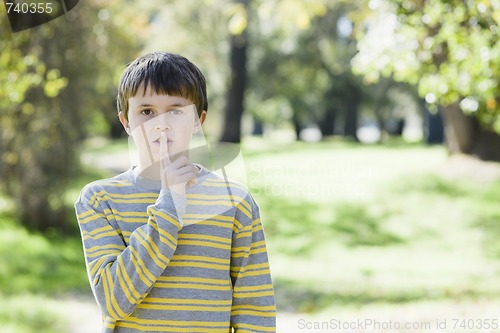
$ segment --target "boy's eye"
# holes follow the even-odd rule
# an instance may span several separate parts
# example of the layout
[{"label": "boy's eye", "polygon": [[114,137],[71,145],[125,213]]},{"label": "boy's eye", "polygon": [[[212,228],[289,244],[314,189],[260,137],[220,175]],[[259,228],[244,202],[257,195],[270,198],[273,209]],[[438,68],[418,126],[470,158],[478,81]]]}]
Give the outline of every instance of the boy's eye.
[{"label": "boy's eye", "polygon": [[141,111],[141,115],[142,114],[146,116],[148,116],[154,113],[153,112],[151,109],[144,109]]},{"label": "boy's eye", "polygon": [[178,115],[182,114],[182,110],[176,109],[172,110],[169,112],[174,115]]}]

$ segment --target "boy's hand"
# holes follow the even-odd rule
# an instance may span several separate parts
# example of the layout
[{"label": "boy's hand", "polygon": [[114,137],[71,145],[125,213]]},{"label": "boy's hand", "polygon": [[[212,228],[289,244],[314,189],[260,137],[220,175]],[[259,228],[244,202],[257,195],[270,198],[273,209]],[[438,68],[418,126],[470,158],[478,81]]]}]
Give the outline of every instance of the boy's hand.
[{"label": "boy's hand", "polygon": [[186,184],[189,186],[193,186],[196,182],[196,166],[192,163],[185,156],[181,156],[173,162],[170,159],[167,143],[167,136],[166,132],[162,132],[160,138],[160,164],[162,188],[168,188],[172,191],[185,197],[186,188]]}]

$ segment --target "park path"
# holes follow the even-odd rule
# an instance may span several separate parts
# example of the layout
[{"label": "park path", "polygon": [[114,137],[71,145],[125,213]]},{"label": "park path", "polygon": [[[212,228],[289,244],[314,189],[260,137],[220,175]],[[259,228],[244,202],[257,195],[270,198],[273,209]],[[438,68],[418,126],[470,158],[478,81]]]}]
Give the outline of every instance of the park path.
[{"label": "park path", "polygon": [[[277,333],[326,333],[330,332],[345,333],[396,333],[465,332],[469,333],[480,332],[499,333],[500,329],[463,329],[462,325],[470,325],[472,319],[474,325],[479,325],[477,320],[483,320],[488,319],[489,323],[495,322],[500,325],[500,317],[498,316],[499,304],[493,300],[466,300],[462,301],[446,300],[439,301],[425,301],[403,304],[367,304],[356,308],[340,307],[331,308],[327,313],[310,314],[290,313],[277,311]],[[92,297],[81,297],[61,300],[69,319],[67,333],[99,333],[101,329],[101,315]],[[352,329],[342,329],[333,325],[340,325],[340,322],[351,325]],[[362,326],[369,322],[380,327]],[[414,328],[405,329],[403,325],[410,325]]]},{"label": "park path", "polygon": [[[70,299],[63,300],[64,309],[69,319],[67,333],[99,333],[101,330],[101,314],[93,298],[89,297],[79,297]],[[290,333],[304,333],[304,330],[299,330],[297,324],[302,315],[296,314],[282,313],[278,315],[277,323],[278,322],[277,332]]]}]

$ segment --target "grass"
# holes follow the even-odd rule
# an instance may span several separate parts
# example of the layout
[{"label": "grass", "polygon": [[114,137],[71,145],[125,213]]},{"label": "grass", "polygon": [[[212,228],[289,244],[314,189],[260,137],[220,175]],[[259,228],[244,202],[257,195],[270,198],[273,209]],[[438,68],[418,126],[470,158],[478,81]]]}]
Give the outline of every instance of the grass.
[{"label": "grass", "polygon": [[86,276],[82,271],[84,267],[83,252],[81,243],[77,237],[64,239],[60,237],[46,237],[40,234],[30,233],[16,224],[12,218],[5,214],[1,217],[2,221],[0,228],[0,293],[7,295],[23,292],[54,295],[67,293],[68,290],[84,291],[88,284]]},{"label": "grass", "polygon": [[[246,182],[261,207],[279,311],[296,313],[321,313],[375,307],[423,307],[427,304],[468,304],[493,301],[500,296],[500,287],[497,283],[500,275],[500,213],[497,202],[500,195],[500,182],[478,183],[470,179],[446,179],[436,172],[445,166],[447,157],[443,148],[412,145],[390,144],[386,146],[366,146],[336,141],[313,144],[300,143],[272,145],[264,140],[251,139],[243,143],[243,161],[239,161],[236,173],[246,172]],[[53,296],[67,293],[88,294],[88,285],[79,235],[66,239],[57,236],[47,237],[25,231],[8,215],[7,204],[3,199],[0,232],[0,297],[7,306],[0,309],[0,327],[7,332],[65,332],[66,324],[64,303],[52,301]],[[110,171],[88,168],[65,195],[68,205],[72,205],[83,185],[94,179],[110,176]],[[128,150],[125,142],[114,142],[111,151],[98,141],[87,145],[85,154],[96,155]]]},{"label": "grass", "polygon": [[11,297],[2,297],[2,307],[0,307],[0,325],[3,333],[58,333],[63,332],[67,329],[68,323],[63,319],[64,315],[61,306],[52,300],[45,297],[30,295]]},{"label": "grass", "polygon": [[299,154],[293,150],[279,149],[270,154],[254,152],[248,160],[249,184],[262,208],[279,308],[283,311],[298,312],[319,312],[337,306],[363,306],[370,303],[395,304],[449,300],[458,301],[498,298],[500,289],[496,282],[500,274],[500,246],[498,240],[500,233],[500,210],[495,202],[500,188],[500,182],[483,185],[467,179],[446,179],[435,173],[446,163],[446,154],[441,148],[413,147],[350,146],[343,143],[337,147],[333,143],[330,150],[310,145],[304,153]]}]

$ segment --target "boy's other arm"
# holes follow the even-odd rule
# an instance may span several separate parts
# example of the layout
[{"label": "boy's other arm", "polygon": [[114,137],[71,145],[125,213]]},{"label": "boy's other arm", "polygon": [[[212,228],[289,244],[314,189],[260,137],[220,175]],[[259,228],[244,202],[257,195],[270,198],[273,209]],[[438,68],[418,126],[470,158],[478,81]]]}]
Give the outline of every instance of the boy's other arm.
[{"label": "boy's other arm", "polygon": [[119,232],[108,221],[107,214],[113,214],[104,201],[109,200],[109,194],[101,188],[93,190],[87,187],[82,193],[75,205],[78,221],[82,236],[88,275],[93,292],[103,314],[116,320],[123,319],[132,313],[149,292],[157,279],[168,265],[177,247],[177,235],[182,226],[177,216],[170,212],[175,212],[169,190],[162,190],[156,203],[147,208],[148,218],[146,223],[131,233],[128,247]]},{"label": "boy's other arm", "polygon": [[245,207],[241,207],[236,215],[240,226],[233,236],[231,260],[231,277],[233,285],[233,300],[231,314],[231,325],[235,332],[276,332],[276,308],[265,240],[258,206],[249,195],[250,211]]}]

